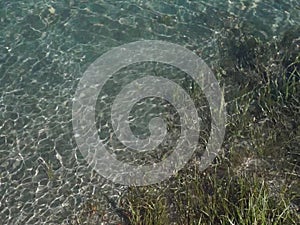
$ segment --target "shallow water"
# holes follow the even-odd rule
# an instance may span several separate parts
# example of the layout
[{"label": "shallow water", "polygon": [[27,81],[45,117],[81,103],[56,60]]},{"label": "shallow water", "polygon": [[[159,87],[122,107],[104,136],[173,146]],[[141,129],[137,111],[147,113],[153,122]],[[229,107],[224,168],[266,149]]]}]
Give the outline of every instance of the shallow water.
[{"label": "shallow water", "polygon": [[[68,223],[70,218],[84,202],[92,196],[103,192],[113,199],[121,192],[123,187],[115,185],[101,177],[89,167],[78,150],[72,132],[72,100],[77,84],[83,73],[94,60],[113,47],[139,40],[163,40],[182,45],[200,55],[210,67],[214,67],[220,59],[223,50],[218,47],[217,40],[222,38],[223,30],[236,24],[242,24],[252,34],[266,41],[270,41],[280,37],[284,31],[300,24],[299,1],[295,0],[277,1],[216,1],[189,1],[185,0],[167,1],[145,1],[141,0],[111,1],[66,0],[62,1],[8,1],[0,0],[0,171],[0,224],[57,224]],[[122,80],[114,76],[103,90],[103,96],[109,96],[98,103],[99,114],[110,112],[108,106],[122,85],[126,84],[137,77],[152,71],[153,67],[144,64],[122,72]],[[189,89],[190,82],[186,81],[181,73],[175,71],[177,82]],[[105,119],[99,123],[107,128],[101,135],[107,141],[111,127]],[[148,130],[143,130],[144,124],[140,124],[136,118],[136,130],[141,136],[147,135]],[[161,108],[154,109],[147,107],[148,111],[136,112],[140,115],[162,112]],[[169,69],[162,66],[156,69],[164,74]],[[103,199],[106,208],[110,205]]]}]

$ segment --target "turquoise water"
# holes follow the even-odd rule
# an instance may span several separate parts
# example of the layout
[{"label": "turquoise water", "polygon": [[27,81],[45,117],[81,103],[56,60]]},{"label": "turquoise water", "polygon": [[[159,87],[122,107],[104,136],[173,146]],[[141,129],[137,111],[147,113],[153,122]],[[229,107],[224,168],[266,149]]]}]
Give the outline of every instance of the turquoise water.
[{"label": "turquoise water", "polygon": [[[241,27],[255,37],[267,42],[280,38],[284,32],[300,25],[300,4],[298,0],[264,1],[213,1],[189,1],[185,0],[153,1],[134,0],[130,1],[90,1],[86,0],[42,1],[10,1],[0,0],[0,158],[0,224],[68,224],[70,218],[83,203],[93,195],[104,193],[114,200],[121,192],[124,187],[118,186],[107,181],[88,167],[77,148],[72,131],[72,98],[79,80],[86,69],[94,60],[113,47],[139,40],[163,40],[181,45],[195,52],[211,67],[215,69],[224,55],[219,42],[225,38],[226,29],[234,27],[238,30]],[[118,89],[113,79],[103,93],[113,96]],[[123,84],[139,75],[130,69],[123,74]],[[108,103],[100,102],[98,106],[106,112]],[[179,76],[178,80],[189,89],[189,83]],[[110,206],[105,198],[102,202],[109,212]],[[152,69],[142,67],[144,73]]]}]

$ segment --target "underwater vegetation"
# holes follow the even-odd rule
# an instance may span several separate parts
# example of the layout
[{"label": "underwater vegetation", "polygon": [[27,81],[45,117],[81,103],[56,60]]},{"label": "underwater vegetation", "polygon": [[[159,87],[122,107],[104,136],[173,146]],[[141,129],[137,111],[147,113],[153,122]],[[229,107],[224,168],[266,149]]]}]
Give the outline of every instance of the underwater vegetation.
[{"label": "underwater vegetation", "polygon": [[[97,202],[98,197],[92,197],[92,202],[87,202],[81,212],[76,215],[73,224],[107,224],[158,225],[173,224],[184,225],[201,224],[205,225],[230,224],[300,224],[300,145],[300,40],[300,28],[296,27],[285,32],[282,37],[271,42],[266,42],[248,32],[242,27],[225,27],[218,41],[220,52],[220,60],[218,66],[214,69],[221,83],[225,85],[225,96],[227,105],[228,119],[226,127],[226,135],[223,145],[223,152],[206,171],[199,171],[197,167],[197,153],[188,165],[169,180],[162,183],[145,187],[129,187],[116,202],[110,200],[110,205],[120,218],[113,220],[105,220],[106,212]],[[88,218],[96,215],[98,219],[92,221]],[[197,97],[196,89],[192,97]]]}]

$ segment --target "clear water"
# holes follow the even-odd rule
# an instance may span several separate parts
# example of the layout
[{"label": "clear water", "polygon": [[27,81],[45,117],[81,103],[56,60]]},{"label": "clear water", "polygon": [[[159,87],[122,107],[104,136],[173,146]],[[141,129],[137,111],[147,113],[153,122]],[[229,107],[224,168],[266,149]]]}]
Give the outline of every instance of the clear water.
[{"label": "clear water", "polygon": [[[281,36],[283,32],[294,26],[300,25],[300,2],[296,0],[265,1],[259,0],[206,1],[198,0],[194,1],[182,0],[167,1],[125,0],[121,1],[115,0],[68,0],[56,1],[42,0],[36,1],[0,0],[0,152],[0,224],[67,224],[71,216],[75,214],[83,202],[95,195],[103,193],[113,200],[124,188],[107,181],[88,167],[77,148],[73,135],[71,119],[72,98],[77,84],[88,65],[105,52],[116,46],[138,40],[164,40],[182,45],[200,55],[212,68],[219,61],[222,50],[217,46],[217,40],[221,38],[224,30],[234,24],[243,24],[250,33],[266,41],[271,41]],[[117,85],[113,82],[106,88],[106,94],[113,96]],[[125,79],[132,79],[130,71],[124,74]],[[109,209],[109,205],[104,198],[103,205]],[[105,111],[105,102],[98,105]]]}]

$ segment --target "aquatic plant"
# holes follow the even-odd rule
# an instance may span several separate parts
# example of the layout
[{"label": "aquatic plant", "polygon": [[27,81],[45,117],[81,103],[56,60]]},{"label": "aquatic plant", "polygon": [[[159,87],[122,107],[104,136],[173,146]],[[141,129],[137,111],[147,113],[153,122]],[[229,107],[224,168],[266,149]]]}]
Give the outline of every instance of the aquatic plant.
[{"label": "aquatic plant", "polygon": [[[299,103],[300,95],[300,73],[299,28],[287,31],[280,40],[268,42],[250,33],[245,25],[232,25],[223,29],[218,42],[220,49],[220,60],[215,72],[221,83],[225,84],[225,94],[228,119],[226,136],[223,145],[223,152],[206,171],[199,171],[197,164],[197,157],[201,156],[201,150],[195,152],[195,156],[185,168],[180,171],[170,179],[162,183],[145,187],[129,187],[116,202],[106,198],[121,223],[137,225],[194,224],[287,224],[298,224],[300,220],[299,158],[300,116]],[[99,215],[95,224],[106,222],[96,203],[88,204],[84,211]],[[205,98],[200,89],[191,84],[190,95],[197,100]],[[84,225],[91,215],[87,213],[79,213],[79,219]],[[202,140],[207,139],[209,131],[205,129]]]}]

